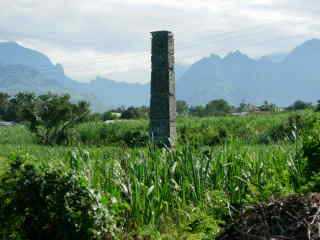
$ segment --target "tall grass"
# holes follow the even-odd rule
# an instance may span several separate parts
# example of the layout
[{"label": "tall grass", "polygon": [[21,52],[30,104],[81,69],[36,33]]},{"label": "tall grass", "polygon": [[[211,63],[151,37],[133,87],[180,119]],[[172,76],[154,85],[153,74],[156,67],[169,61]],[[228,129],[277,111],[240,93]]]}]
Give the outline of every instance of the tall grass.
[{"label": "tall grass", "polygon": [[[288,122],[288,118],[296,113],[282,113],[280,114],[254,115],[239,117],[233,116],[202,118],[184,117],[178,118],[177,124],[178,140],[180,144],[191,144],[201,146],[212,146],[220,144],[230,140],[240,140],[248,144],[262,144],[276,143],[280,141],[285,141],[288,134],[290,134],[290,130],[283,127]],[[130,147],[137,146],[147,146],[148,142],[148,121],[144,120],[133,120],[131,121],[122,121],[109,124],[102,122],[89,122],[80,124],[69,132],[70,137],[69,145],[77,146],[78,145],[105,146],[126,146]],[[36,143],[36,139],[31,134],[25,126],[19,125],[12,127],[6,127],[0,128],[0,144],[31,144]],[[309,115],[306,113],[300,113],[303,115]]]},{"label": "tall grass", "polygon": [[128,149],[124,151],[118,148],[96,148],[80,149],[31,146],[16,150],[7,146],[7,151],[23,157],[28,161],[41,165],[49,165],[65,169],[73,169],[85,175],[93,188],[102,192],[105,199],[117,213],[124,231],[129,232],[147,225],[159,231],[170,222],[174,227],[190,224],[193,213],[201,212],[213,219],[224,220],[247,204],[267,199],[271,196],[283,195],[294,193],[303,176],[302,172],[304,164],[302,158],[297,158],[295,147],[290,145],[249,146],[235,141],[226,145],[214,148],[205,148],[201,149],[190,146],[179,147],[175,150],[158,149],[152,146],[146,149]]},{"label": "tall grass", "polygon": [[36,140],[35,138],[25,126],[21,125],[15,125],[17,126],[4,127],[0,127],[0,144],[32,144],[36,142]]},{"label": "tall grass", "polygon": [[[289,141],[271,142],[267,145],[259,144],[258,138],[287,121],[287,113],[271,116],[226,117],[197,119],[184,118],[178,120],[179,137],[182,138],[182,134],[187,134],[187,141],[180,142],[175,149],[159,149],[152,145],[141,148],[128,147],[124,138],[129,132],[140,131],[147,132],[147,121],[126,122],[107,125],[103,123],[86,123],[78,126],[76,130],[81,140],[78,147],[48,146],[35,145],[33,139],[25,128],[19,126],[0,130],[0,136],[5,136],[0,142],[0,164],[6,163],[18,156],[28,162],[41,166],[60,168],[66,171],[77,171],[88,179],[91,187],[101,192],[104,202],[109,205],[124,233],[137,232],[146,232],[181,237],[186,233],[208,235],[208,232],[216,234],[219,230],[220,223],[230,218],[245,205],[264,200],[272,196],[281,196],[296,192],[302,182],[305,162],[300,156],[300,141],[297,137],[293,143]],[[214,146],[203,144],[209,137],[214,137],[219,128],[228,130],[228,139]],[[200,144],[187,144],[194,138]],[[106,147],[118,145],[121,141],[125,142],[115,147]]]}]

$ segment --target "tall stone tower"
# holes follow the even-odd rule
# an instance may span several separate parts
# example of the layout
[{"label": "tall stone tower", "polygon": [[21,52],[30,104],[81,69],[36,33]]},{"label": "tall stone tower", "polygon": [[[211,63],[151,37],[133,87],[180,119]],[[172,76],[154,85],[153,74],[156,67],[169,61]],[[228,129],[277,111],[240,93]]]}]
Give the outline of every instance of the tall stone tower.
[{"label": "tall stone tower", "polygon": [[176,138],[176,99],[175,90],[174,47],[174,38],[172,33],[167,31],[158,31],[156,32],[152,32],[152,60],[151,93],[150,116],[150,135],[156,143],[163,144],[170,146],[174,145]]}]

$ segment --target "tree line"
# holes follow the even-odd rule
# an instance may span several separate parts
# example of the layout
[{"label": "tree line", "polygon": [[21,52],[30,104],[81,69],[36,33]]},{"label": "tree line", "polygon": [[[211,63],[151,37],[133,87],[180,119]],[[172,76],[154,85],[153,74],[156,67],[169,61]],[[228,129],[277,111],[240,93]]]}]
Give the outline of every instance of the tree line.
[{"label": "tree line", "polygon": [[[25,123],[29,128],[39,139],[44,144],[61,144],[66,140],[70,130],[74,126],[79,123],[87,121],[102,121],[118,119],[147,119],[149,115],[149,108],[144,106],[140,107],[122,107],[110,110],[103,113],[92,113],[88,102],[83,101],[75,102],[72,101],[70,95],[66,94],[61,95],[50,93],[39,95],[32,93],[21,92],[11,96],[6,93],[0,93],[0,120],[16,122],[17,123]],[[177,101],[177,114],[181,116],[194,116],[198,117],[217,116],[225,115],[233,113],[254,112],[258,111],[265,112],[276,112],[281,110],[274,104],[265,101],[262,105],[258,106],[246,103],[242,103],[237,107],[233,106],[223,99],[211,100],[208,104],[201,106],[190,106],[184,101]],[[283,110],[290,111],[308,109],[320,110],[320,100],[317,105],[299,100]]]},{"label": "tree line", "polygon": [[[82,101],[75,103],[72,101],[70,95],[66,94],[61,95],[50,93],[39,95],[32,93],[21,92],[15,95],[11,96],[9,94],[0,92],[0,120],[18,122],[30,121],[33,128],[45,120],[41,118],[47,118],[51,121],[60,121],[59,119],[69,120],[74,119],[72,122],[77,121],[111,120],[120,119],[147,119],[149,116],[149,107],[144,106],[136,107],[132,106],[128,107],[120,107],[109,110],[103,113],[94,113],[90,111],[90,106],[88,102]],[[185,101],[178,100],[176,104],[177,110],[177,114],[181,116],[194,116],[198,117],[219,116],[234,113],[266,112],[291,111],[309,109],[320,110],[320,100],[316,106],[309,102],[305,102],[301,100],[297,100],[291,105],[285,108],[281,108],[274,104],[267,101],[258,106],[253,104],[242,102],[239,106],[235,106],[222,99],[216,99],[209,102],[205,105],[191,106]]]},{"label": "tree line", "polygon": [[[177,114],[180,116],[208,117],[213,116],[221,116],[236,113],[264,112],[294,111],[299,110],[311,109],[315,110],[320,109],[319,104],[315,105],[311,103],[300,100],[295,101],[292,105],[282,108],[273,103],[266,101],[261,105],[256,105],[248,103],[243,102],[238,106],[234,106],[223,99],[217,99],[211,101],[205,105],[191,106],[185,101],[179,99],[176,104]],[[149,114],[149,108],[144,106],[140,107],[134,107],[132,106],[127,108],[123,107],[117,108],[104,113],[99,117],[103,120],[124,119],[135,119],[148,118]],[[113,113],[119,113],[119,116]]]},{"label": "tree line", "polygon": [[180,115],[187,115],[201,117],[216,116],[227,115],[233,113],[239,113],[262,112],[269,112],[290,111],[303,110],[308,109],[312,109],[316,110],[319,109],[319,101],[317,105],[313,105],[312,103],[301,101],[303,100],[298,100],[288,107],[282,108],[273,103],[266,101],[261,105],[256,105],[244,102],[240,103],[239,106],[235,106],[229,103],[223,99],[217,99],[211,101],[205,105],[190,106],[184,101],[177,101],[177,113]]}]

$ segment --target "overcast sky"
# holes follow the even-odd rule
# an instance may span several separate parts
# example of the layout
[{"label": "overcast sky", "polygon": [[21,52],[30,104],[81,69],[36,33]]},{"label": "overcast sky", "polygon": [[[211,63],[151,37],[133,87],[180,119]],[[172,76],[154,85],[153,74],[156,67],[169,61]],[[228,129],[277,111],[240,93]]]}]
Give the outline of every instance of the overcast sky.
[{"label": "overcast sky", "polygon": [[0,40],[16,41],[27,47],[39,50],[49,56],[53,62],[62,64],[67,74],[73,78],[82,81],[94,79],[97,75],[130,82],[149,82],[150,54],[150,32],[157,30],[169,30],[174,32],[176,41],[176,54],[177,62],[189,64],[212,53],[223,55],[238,49],[254,58],[267,54],[279,52],[287,52],[297,45],[310,38],[320,38],[320,0],[314,0],[0,0]]}]

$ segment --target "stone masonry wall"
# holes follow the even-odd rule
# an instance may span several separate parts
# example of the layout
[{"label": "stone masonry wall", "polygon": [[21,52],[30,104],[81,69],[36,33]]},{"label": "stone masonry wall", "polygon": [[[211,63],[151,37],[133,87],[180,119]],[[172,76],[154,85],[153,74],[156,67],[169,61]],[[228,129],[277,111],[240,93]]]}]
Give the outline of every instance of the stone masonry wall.
[{"label": "stone masonry wall", "polygon": [[157,32],[152,32],[152,60],[151,93],[150,116],[150,133],[154,140],[155,141],[169,146],[173,146],[176,139],[176,106],[175,83],[175,71],[174,66],[175,62],[174,57],[174,38],[172,33],[167,31],[161,31]]}]

